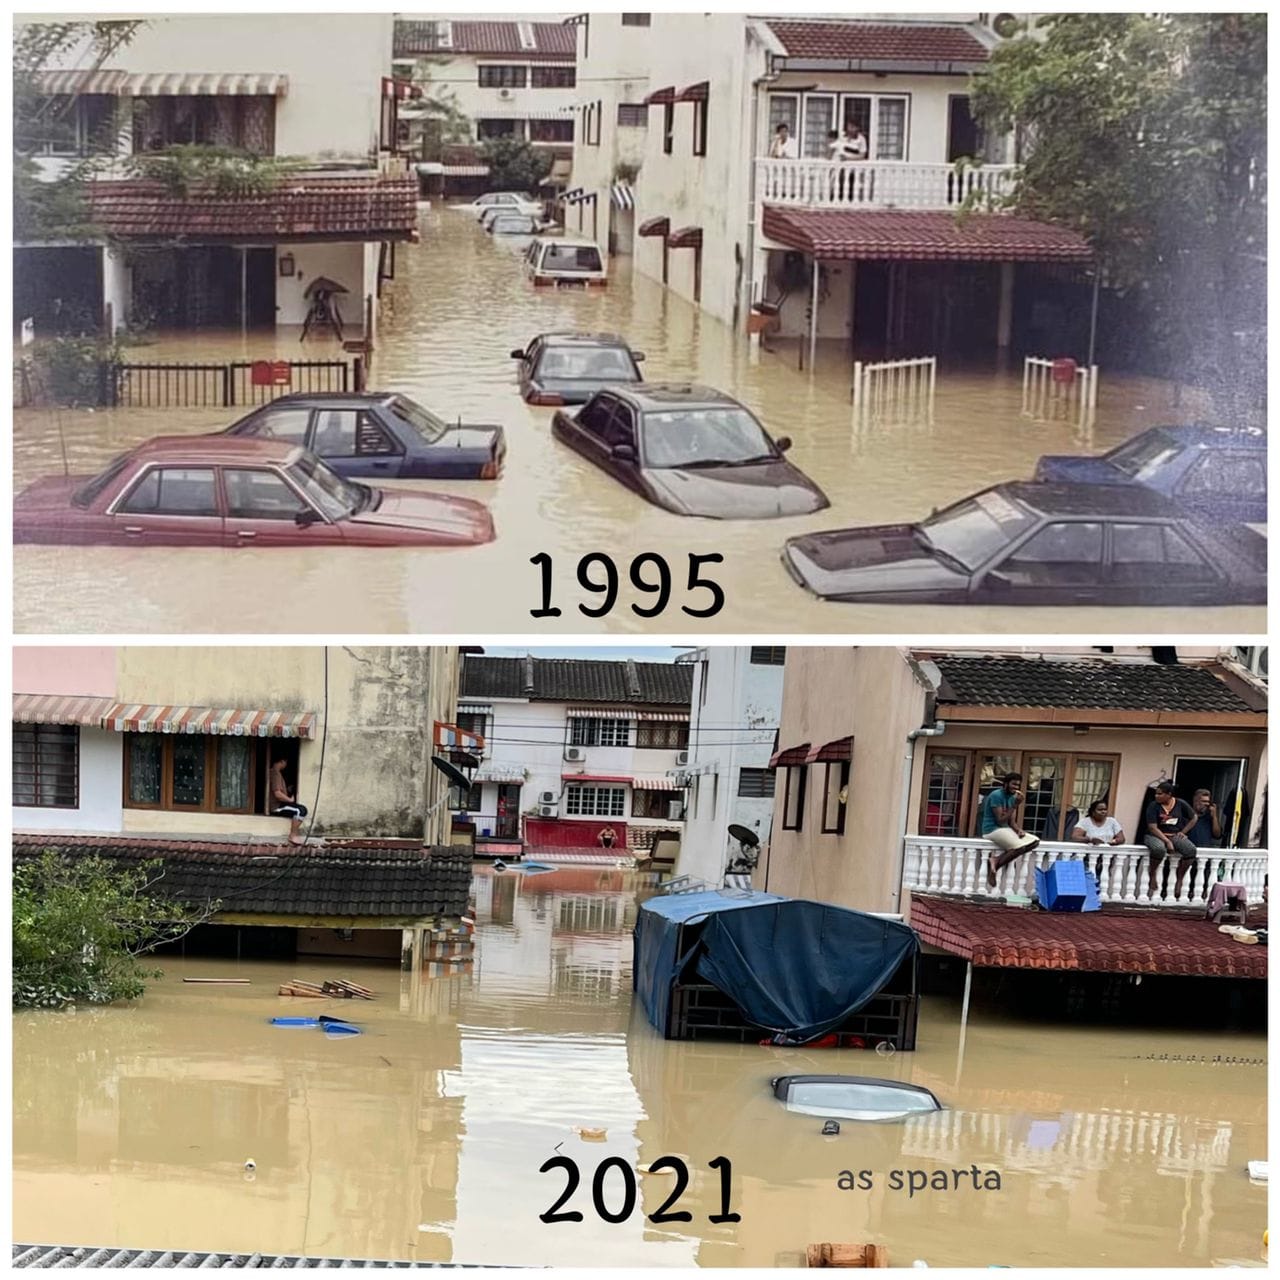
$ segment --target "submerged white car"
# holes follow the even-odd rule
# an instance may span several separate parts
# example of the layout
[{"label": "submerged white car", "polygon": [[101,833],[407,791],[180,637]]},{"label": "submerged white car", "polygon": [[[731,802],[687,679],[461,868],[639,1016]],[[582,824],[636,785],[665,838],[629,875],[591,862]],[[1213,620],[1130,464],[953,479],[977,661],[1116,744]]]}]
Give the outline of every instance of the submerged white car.
[{"label": "submerged white car", "polygon": [[511,212],[541,217],[543,210],[543,204],[521,193],[511,192],[488,192],[476,197],[473,201],[453,207],[469,213],[474,217],[479,218],[489,209],[500,208]]}]

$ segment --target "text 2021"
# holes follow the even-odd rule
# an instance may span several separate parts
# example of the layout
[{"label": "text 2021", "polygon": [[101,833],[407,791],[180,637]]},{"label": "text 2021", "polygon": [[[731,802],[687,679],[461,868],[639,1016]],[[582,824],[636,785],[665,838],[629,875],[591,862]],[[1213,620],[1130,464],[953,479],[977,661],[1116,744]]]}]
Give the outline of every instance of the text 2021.
[{"label": "text 2021", "polygon": [[[628,1221],[637,1207],[638,1185],[635,1171],[620,1157],[609,1157],[599,1163],[592,1178],[591,1199],[595,1213],[603,1221],[616,1224]],[[690,1172],[684,1160],[677,1156],[663,1156],[649,1165],[648,1174],[671,1172],[676,1176],[674,1186],[659,1208],[646,1216],[655,1224],[693,1221],[693,1213],[673,1208],[689,1186]],[[585,1216],[580,1210],[563,1208],[573,1197],[581,1182],[581,1173],[575,1161],[568,1156],[558,1155],[550,1158],[539,1169],[540,1174],[562,1169],[567,1180],[564,1190],[552,1206],[538,1216],[545,1223],[583,1222]],[[714,1224],[741,1222],[741,1215],[730,1210],[732,1174],[731,1161],[722,1155],[710,1161],[708,1167],[720,1175],[720,1213],[708,1214],[708,1221]],[[615,1195],[615,1206],[609,1203],[609,1181],[620,1183],[620,1201]],[[617,1178],[609,1178],[615,1170]]]}]

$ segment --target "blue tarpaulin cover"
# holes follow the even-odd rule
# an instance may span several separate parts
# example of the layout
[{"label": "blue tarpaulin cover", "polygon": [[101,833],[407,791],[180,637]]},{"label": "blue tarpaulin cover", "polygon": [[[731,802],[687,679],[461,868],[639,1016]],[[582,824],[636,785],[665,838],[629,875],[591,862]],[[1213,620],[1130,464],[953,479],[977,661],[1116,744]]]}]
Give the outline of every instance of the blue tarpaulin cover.
[{"label": "blue tarpaulin cover", "polygon": [[649,899],[642,905],[636,928],[635,987],[653,1026],[668,1036],[672,990],[678,980],[710,982],[731,998],[750,1022],[802,1041],[822,1035],[862,1007],[884,987],[904,960],[919,951],[918,937],[908,925],[832,905],[759,893],[710,891]]}]

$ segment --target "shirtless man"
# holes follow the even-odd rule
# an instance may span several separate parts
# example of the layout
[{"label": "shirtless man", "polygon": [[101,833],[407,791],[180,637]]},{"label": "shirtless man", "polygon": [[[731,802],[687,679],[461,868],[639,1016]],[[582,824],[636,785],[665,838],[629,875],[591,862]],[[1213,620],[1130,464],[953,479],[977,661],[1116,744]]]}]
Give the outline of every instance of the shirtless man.
[{"label": "shirtless man", "polygon": [[286,783],[284,777],[286,761],[281,758],[274,761],[271,767],[269,779],[270,805],[271,812],[278,816],[287,816],[291,818],[290,843],[302,844],[300,819],[307,816],[308,810],[306,806],[298,802]]}]

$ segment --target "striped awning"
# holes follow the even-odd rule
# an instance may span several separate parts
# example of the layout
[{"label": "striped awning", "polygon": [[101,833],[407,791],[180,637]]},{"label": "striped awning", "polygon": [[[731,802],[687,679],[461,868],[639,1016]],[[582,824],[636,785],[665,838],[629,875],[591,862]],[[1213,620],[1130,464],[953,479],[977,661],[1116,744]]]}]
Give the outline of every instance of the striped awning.
[{"label": "striped awning", "polygon": [[435,748],[446,748],[480,754],[484,751],[485,739],[483,735],[462,729],[454,724],[436,721],[433,727],[433,737]]},{"label": "striped awning", "polygon": [[851,735],[816,747],[809,751],[805,763],[830,762],[844,762],[851,761],[854,740]]},{"label": "striped awning", "polygon": [[688,723],[690,718],[689,712],[657,712],[640,710],[634,713],[637,719],[643,722],[655,722]]},{"label": "striped awning", "polygon": [[629,183],[615,183],[611,189],[611,198],[614,206],[621,209],[634,209],[634,193]]},{"label": "striped awning", "polygon": [[781,750],[775,753],[771,758],[767,767],[771,769],[782,767],[798,766],[806,764],[811,744],[806,742],[795,747]]},{"label": "striped awning", "polygon": [[475,783],[523,783],[527,777],[527,770],[520,766],[491,763],[483,763],[477,771],[474,777]]},{"label": "striped awning", "polygon": [[48,70],[37,72],[34,77],[36,86],[41,93],[51,95],[96,94],[115,95],[126,91],[122,86],[129,80],[129,74],[121,70],[99,70]]},{"label": "striped awning", "polygon": [[573,205],[588,202],[594,202],[597,198],[597,193],[593,191],[589,192],[584,188],[579,187],[565,192],[560,196],[560,200],[566,204]]},{"label": "striped awning", "polygon": [[624,707],[620,708],[596,707],[570,707],[567,711],[567,717],[571,719],[580,718],[611,718],[632,719],[637,715],[633,708]]},{"label": "striped awning", "polygon": [[157,704],[126,704],[117,702],[103,715],[103,728],[119,732],[129,732],[296,738],[311,738],[315,736],[317,717],[315,711],[295,712],[265,709],[223,708]]},{"label": "striped awning", "polygon": [[683,790],[683,785],[674,777],[667,775],[636,775],[631,780],[634,788],[645,790],[668,791],[678,791]]},{"label": "striped awning", "polygon": [[282,73],[180,72],[128,73],[123,70],[94,70],[40,71],[35,78],[41,92],[49,94],[107,94],[119,96],[286,96],[289,77]]},{"label": "striped awning", "polygon": [[445,176],[470,177],[487,176],[490,171],[488,166],[480,164],[462,165],[450,165],[446,164],[441,166],[439,171]]},{"label": "striped awning", "polygon": [[603,775],[583,773],[562,773],[562,781],[577,783],[597,783],[632,784],[632,777],[624,775]]},{"label": "striped awning", "polygon": [[460,702],[457,707],[457,712],[461,714],[484,715],[492,715],[493,709],[491,704],[474,703]]},{"label": "striped awning", "polygon": [[101,697],[14,693],[12,698],[13,708],[12,719],[14,723],[72,725],[100,727],[104,716],[114,704],[114,699]]},{"label": "striped awning", "polygon": [[504,105],[486,106],[474,110],[474,117],[478,120],[492,119],[499,120],[530,120],[537,121],[560,120],[570,120],[574,118],[575,108],[571,106],[559,108],[537,108],[531,109],[526,106]]}]

